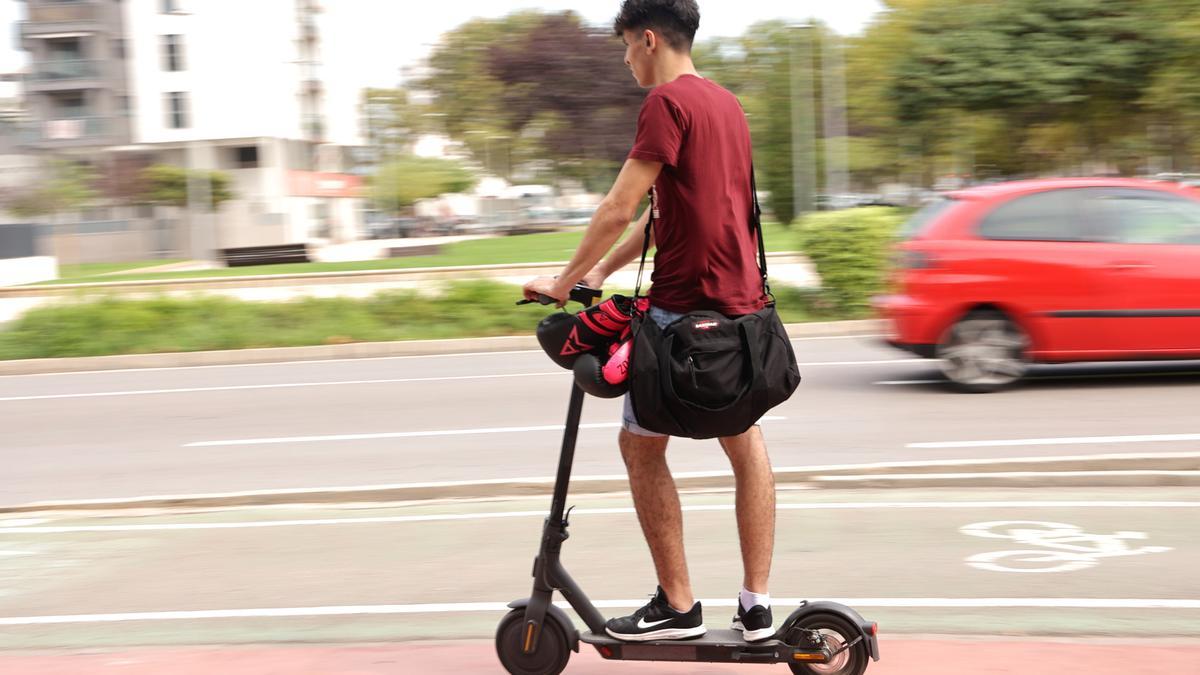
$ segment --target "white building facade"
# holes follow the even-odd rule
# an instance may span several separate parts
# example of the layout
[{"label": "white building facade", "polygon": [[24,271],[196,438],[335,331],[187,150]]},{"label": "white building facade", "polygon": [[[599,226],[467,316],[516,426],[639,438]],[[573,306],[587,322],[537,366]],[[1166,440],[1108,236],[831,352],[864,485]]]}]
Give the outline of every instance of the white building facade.
[{"label": "white building facade", "polygon": [[[34,150],[102,162],[164,163],[192,169],[224,171],[231,176],[234,199],[221,205],[212,216],[208,244],[218,248],[354,239],[363,236],[362,178],[348,173],[349,148],[362,145],[357,88],[351,82],[328,82],[327,72],[346,73],[350,65],[328,61],[322,28],[327,16],[315,0],[28,0],[27,17],[21,28],[22,44],[31,54],[31,72],[51,72],[51,77],[30,80],[31,107],[39,137]],[[189,198],[202,206],[207,199],[207,190],[190,191]]]}]

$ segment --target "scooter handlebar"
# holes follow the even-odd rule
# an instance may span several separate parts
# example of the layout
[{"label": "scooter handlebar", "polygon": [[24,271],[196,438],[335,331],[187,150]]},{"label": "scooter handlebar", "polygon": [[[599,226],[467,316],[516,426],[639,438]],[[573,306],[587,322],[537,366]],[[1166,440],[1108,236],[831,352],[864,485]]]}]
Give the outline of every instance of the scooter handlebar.
[{"label": "scooter handlebar", "polygon": [[[569,300],[579,303],[586,307],[590,307],[594,301],[602,297],[602,291],[599,289],[593,289],[581,283],[577,283],[571,291],[569,295]],[[555,304],[559,301],[549,296],[540,293],[537,301],[524,299],[515,304],[520,305],[531,304],[537,302],[543,305],[550,305]]]}]

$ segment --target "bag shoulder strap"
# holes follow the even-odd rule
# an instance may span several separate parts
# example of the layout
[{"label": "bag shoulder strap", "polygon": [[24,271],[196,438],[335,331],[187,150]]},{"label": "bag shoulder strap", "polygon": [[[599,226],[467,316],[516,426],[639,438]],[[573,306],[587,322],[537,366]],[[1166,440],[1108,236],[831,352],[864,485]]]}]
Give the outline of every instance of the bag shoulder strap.
[{"label": "bag shoulder strap", "polygon": [[[773,298],[769,286],[765,245],[761,222],[761,208],[757,193],[757,187],[754,167],[751,163],[750,179],[753,207],[750,217],[751,230],[757,240],[758,256],[757,260],[762,282],[764,296]],[[658,206],[658,198],[656,186],[652,186],[649,192],[650,200],[650,215],[645,228],[642,252],[639,266],[634,294],[634,300],[642,297],[640,293],[645,265],[654,224],[660,217]]]}]

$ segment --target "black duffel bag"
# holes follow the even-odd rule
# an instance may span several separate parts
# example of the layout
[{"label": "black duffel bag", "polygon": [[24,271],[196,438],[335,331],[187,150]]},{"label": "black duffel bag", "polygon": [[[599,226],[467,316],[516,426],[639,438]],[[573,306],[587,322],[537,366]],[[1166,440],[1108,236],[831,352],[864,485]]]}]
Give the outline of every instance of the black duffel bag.
[{"label": "black duffel bag", "polygon": [[[801,381],[795,355],[770,293],[759,207],[752,171],[750,188],[755,195],[751,221],[758,243],[758,260],[765,296],[772,299],[761,311],[737,317],[727,317],[715,311],[694,311],[661,328],[648,314],[636,311],[632,324],[634,339],[629,377],[630,394],[637,424],[646,430],[667,435],[700,439],[734,436],[746,432],[770,409],[789,399]],[[648,220],[635,298],[640,295],[641,277],[656,216],[657,195],[651,190],[651,216]]]},{"label": "black duffel bag", "polygon": [[792,347],[773,304],[757,312],[732,319],[711,311],[691,312],[662,329],[648,316],[635,318],[633,355],[630,373],[630,394],[638,425],[648,430],[667,435],[700,439],[740,435],[754,425],[769,410],[790,398],[801,380]]}]

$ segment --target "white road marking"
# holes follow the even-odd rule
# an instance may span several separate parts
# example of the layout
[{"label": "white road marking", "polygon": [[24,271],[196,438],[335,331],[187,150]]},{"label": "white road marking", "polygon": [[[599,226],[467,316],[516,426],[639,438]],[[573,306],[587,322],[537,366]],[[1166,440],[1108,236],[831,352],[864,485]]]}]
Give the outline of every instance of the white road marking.
[{"label": "white road marking", "polygon": [[[222,368],[241,368],[358,362],[465,357],[532,354],[541,354],[542,350],[507,350],[499,351],[455,352],[375,357],[278,361],[231,364],[174,366],[166,367],[131,368],[100,370],[89,370],[62,372],[0,375],[0,380],[9,377],[48,377],[126,373],[156,372],[180,370],[192,370]],[[860,340],[881,337],[880,335],[849,335],[847,336],[823,336],[792,338],[791,343],[824,340]]]},{"label": "white road marking", "polygon": [[1078,571],[1093,568],[1104,558],[1142,555],[1170,552],[1172,548],[1161,546],[1144,546],[1133,548],[1127,542],[1149,539],[1148,533],[1133,531],[1121,531],[1110,534],[1090,534],[1078,526],[1068,523],[1020,520],[1016,521],[990,521],[971,524],[960,528],[960,533],[985,538],[1007,539],[1027,548],[979,553],[966,558],[966,564],[980,570],[1007,573],[1056,573]]},{"label": "white road marking", "polygon": [[348,386],[378,384],[393,384],[472,380],[502,379],[559,376],[563,375],[562,371],[553,372],[459,376],[338,381],[321,382],[287,383],[209,387],[181,388],[59,394],[7,397],[0,397],[0,402],[86,398],[132,396],[252,390],[299,388],[330,386]]},{"label": "white road marking", "polygon": [[43,518],[23,518],[19,519],[12,519],[0,520],[0,528],[14,528],[27,526],[38,525],[49,521],[49,519]]},{"label": "white road marking", "polygon": [[[354,434],[225,440],[193,442],[181,447],[217,447],[312,442],[332,442],[364,440],[455,436],[559,431],[564,430],[564,425],[554,425],[441,430]],[[579,424],[580,430],[620,428],[621,422]],[[785,420],[786,417],[768,416],[759,420],[765,422]]]},{"label": "white road marking", "polygon": [[907,359],[891,359],[856,361],[841,361],[819,362],[804,362],[798,363],[798,367],[844,366],[857,366],[880,365],[904,364],[915,363],[927,363],[927,359],[915,358]]},{"label": "white road marking", "polygon": [[[305,495],[325,493],[402,491],[435,488],[455,488],[518,484],[525,485],[552,485],[556,479],[553,475],[532,477],[514,477],[461,481],[441,481],[412,483],[284,488],[233,492],[155,495],[79,500],[47,501],[21,505],[26,510],[53,510],[57,508],[87,506],[102,508],[116,504],[172,502],[288,495]],[[1026,456],[984,459],[970,458],[929,461],[924,460],[878,463],[827,465],[775,468],[775,474],[781,478],[789,473],[814,474],[829,472],[856,472],[905,468],[950,467],[983,467],[1013,463],[1104,462],[1116,460],[1149,461],[1163,459],[1185,459],[1200,458],[1200,452],[1164,452],[1160,453],[1118,453],[1082,455]],[[583,475],[572,477],[572,484],[586,491],[588,482],[603,482],[628,479],[625,474]],[[733,477],[731,470],[673,472],[675,479]],[[297,505],[274,505],[278,507],[293,508]],[[4,521],[0,521],[0,526],[9,526]],[[234,508],[263,508],[261,506]]]},{"label": "white road marking", "polygon": [[960,441],[942,442],[908,443],[907,448],[925,449],[1005,447],[1041,446],[1099,444],[1123,444],[1169,442],[1200,441],[1200,434],[1186,434],[1144,435],[1116,436],[1044,438],[1004,440]]},{"label": "white road marking", "polygon": [[[322,387],[327,386],[349,386],[482,380],[563,376],[563,371],[506,374],[489,374],[462,376],[422,377],[318,382],[284,383],[153,389],[35,395],[0,397],[0,403],[7,402],[135,396],[278,389]],[[802,362],[797,365],[805,368],[820,367],[841,367],[918,362],[922,359],[890,359],[888,360],[820,362]],[[102,372],[118,372],[114,371],[97,371]]]},{"label": "white road marking", "polygon": [[[87,624],[144,621],[341,616],[420,614],[437,613],[504,612],[509,610],[507,602],[475,602],[466,603],[331,606],[151,612],[42,616],[8,617],[0,618],[0,626],[25,626],[63,624]],[[949,608],[1144,609],[1200,610],[1200,600],[1186,599],[1084,598],[836,598],[831,601],[858,608]],[[597,601],[593,604],[599,609],[640,607],[645,604],[645,598]],[[714,598],[699,601],[712,607],[734,607],[735,600]],[[772,598],[776,607],[793,606],[805,601],[798,598]],[[571,609],[566,603],[557,602],[564,609]]]},{"label": "white road marking", "polygon": [[[153,523],[114,525],[24,527],[20,528],[0,528],[0,534],[45,534],[250,529],[264,528],[386,524],[526,518],[546,518],[547,510],[540,510],[368,517],[197,523]],[[779,511],[862,510],[910,509],[918,510],[957,509],[1081,508],[1182,508],[1187,509],[1200,508],[1200,501],[1049,501],[901,502],[852,502],[777,504]],[[572,515],[624,515],[636,513],[632,507],[612,507],[608,508],[575,508]],[[734,504],[683,505],[684,512],[721,512],[734,510]]]},{"label": "white road marking", "polygon": [[542,353],[541,350],[511,350],[507,351],[443,353],[335,359],[275,361],[229,364],[173,366],[169,367],[134,368],[43,373],[15,374],[0,377],[48,377],[126,373],[156,372],[182,370],[200,370],[222,368],[245,368],[356,362],[371,362],[375,361],[484,356]]},{"label": "white road marking", "polygon": [[1118,477],[1163,477],[1186,478],[1200,477],[1200,471],[1164,470],[1096,470],[1092,471],[1044,471],[976,472],[858,475],[814,476],[813,480],[820,482],[868,482],[880,480],[899,480],[916,482],[952,479],[1011,478],[1047,478]]},{"label": "white road marking", "polygon": [[7,557],[12,557],[31,556],[36,554],[30,551],[8,550],[0,550],[0,558]]}]

